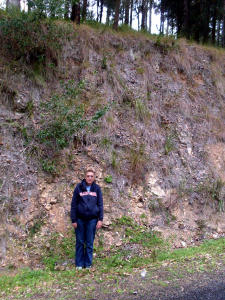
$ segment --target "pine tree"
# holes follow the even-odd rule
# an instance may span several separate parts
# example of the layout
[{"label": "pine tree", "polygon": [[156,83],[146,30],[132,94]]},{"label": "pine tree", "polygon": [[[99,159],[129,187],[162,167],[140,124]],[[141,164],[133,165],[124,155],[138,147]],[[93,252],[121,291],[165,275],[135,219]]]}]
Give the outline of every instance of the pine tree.
[{"label": "pine tree", "polygon": [[115,14],[114,18],[113,29],[117,30],[118,29],[119,15],[120,4],[120,0],[116,0],[115,7]]}]

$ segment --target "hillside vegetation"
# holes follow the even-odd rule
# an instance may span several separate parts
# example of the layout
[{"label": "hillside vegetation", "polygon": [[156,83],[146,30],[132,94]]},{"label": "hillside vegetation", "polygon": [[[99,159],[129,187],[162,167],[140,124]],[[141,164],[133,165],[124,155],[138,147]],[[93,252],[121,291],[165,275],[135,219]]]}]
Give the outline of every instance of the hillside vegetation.
[{"label": "hillside vegetation", "polygon": [[[109,27],[96,24],[79,26],[63,21],[38,20],[33,16],[22,14],[12,17],[2,11],[0,15],[0,89],[1,93],[0,104],[1,135],[0,140],[1,154],[0,158],[1,222],[0,236],[1,266],[38,265],[46,264],[52,267],[59,260],[73,257],[73,234],[69,219],[70,205],[73,189],[82,177],[86,165],[93,165],[97,171],[97,181],[102,186],[105,206],[104,228],[98,234],[96,246],[109,251],[111,245],[122,248],[133,243],[135,252],[141,246],[151,249],[152,238],[161,240],[160,233],[166,238],[172,237],[171,242],[172,247],[183,247],[202,239],[223,236],[225,231],[224,210],[225,184],[225,57],[224,50],[192,43],[171,37],[154,36],[129,30],[122,26],[116,33]],[[137,236],[132,236],[132,227],[136,226]],[[54,254],[55,245],[60,245]]]}]

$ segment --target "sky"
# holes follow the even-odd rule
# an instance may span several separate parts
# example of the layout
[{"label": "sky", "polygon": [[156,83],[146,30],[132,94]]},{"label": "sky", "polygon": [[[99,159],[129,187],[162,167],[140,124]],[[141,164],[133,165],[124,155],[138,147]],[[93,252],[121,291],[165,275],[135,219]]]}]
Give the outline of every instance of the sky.
[{"label": "sky", "polygon": [[[151,32],[154,33],[159,33],[159,32],[160,14],[156,15],[153,10],[152,12],[152,28]],[[134,18],[132,27],[137,30],[138,28],[138,23],[137,18]],[[26,0],[21,0],[21,7],[22,9],[26,9]],[[6,0],[0,0],[0,6],[1,8],[5,8],[5,6]],[[104,22],[105,22],[106,16],[106,8],[104,8],[103,21]]]}]

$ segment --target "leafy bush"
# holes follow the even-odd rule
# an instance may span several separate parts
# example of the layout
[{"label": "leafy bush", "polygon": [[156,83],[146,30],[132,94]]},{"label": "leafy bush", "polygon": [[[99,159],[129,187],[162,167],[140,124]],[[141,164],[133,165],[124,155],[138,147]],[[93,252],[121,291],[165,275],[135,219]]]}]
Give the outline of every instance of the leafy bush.
[{"label": "leafy bush", "polygon": [[161,52],[161,53],[166,54],[170,51],[174,49],[178,49],[179,47],[179,46],[176,39],[172,36],[166,36],[158,35],[156,40],[155,45]]},{"label": "leafy bush", "polygon": [[5,55],[9,55],[16,60],[22,59],[28,63],[32,63],[38,60],[44,64],[47,60],[57,64],[57,54],[62,45],[63,39],[70,32],[70,28],[69,24],[63,23],[59,24],[49,19],[43,19],[37,18],[35,14],[15,11],[11,11],[7,14],[1,14],[0,19],[0,43]]},{"label": "leafy bush", "polygon": [[85,116],[85,106],[78,101],[78,97],[84,88],[85,84],[83,80],[77,84],[71,80],[64,84],[63,85],[63,92],[52,97],[49,102],[42,103],[43,110],[42,115],[42,127],[38,133],[37,136],[40,142],[45,144],[49,148],[57,150],[62,149],[68,146],[72,142],[75,137],[79,140],[81,132],[84,128],[87,131],[93,129],[97,125],[97,121],[104,115],[108,107],[104,107],[98,111],[91,117]]}]

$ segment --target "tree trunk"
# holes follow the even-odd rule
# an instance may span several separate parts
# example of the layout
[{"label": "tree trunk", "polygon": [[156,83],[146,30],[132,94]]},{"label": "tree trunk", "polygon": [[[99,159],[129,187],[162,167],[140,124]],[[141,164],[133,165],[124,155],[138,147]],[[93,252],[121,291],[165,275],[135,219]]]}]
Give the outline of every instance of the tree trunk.
[{"label": "tree trunk", "polygon": [[224,0],[223,11],[223,22],[222,37],[222,47],[224,47],[225,49],[225,2]]},{"label": "tree trunk", "polygon": [[220,46],[221,30],[221,22],[222,21],[218,20],[217,31],[217,46]]},{"label": "tree trunk", "polygon": [[100,23],[102,23],[103,9],[104,4],[104,0],[100,0],[102,1],[99,3],[101,3],[100,12],[100,20],[99,18]]},{"label": "tree trunk", "polygon": [[28,14],[31,10],[32,5],[31,4],[31,0],[28,0],[27,2],[28,12]]},{"label": "tree trunk", "polygon": [[216,4],[214,3],[213,11],[212,26],[212,43],[215,44],[216,34],[216,25],[217,15]]},{"label": "tree trunk", "polygon": [[75,22],[76,24],[80,24],[80,1],[78,1],[78,3],[72,5],[72,7],[71,20]]},{"label": "tree trunk", "polygon": [[166,36],[170,35],[169,34],[169,18],[167,18],[167,22],[166,31]]},{"label": "tree trunk", "polygon": [[69,14],[70,0],[65,0],[65,8],[64,17],[65,19],[69,19]]},{"label": "tree trunk", "polygon": [[86,19],[87,11],[87,7],[88,5],[87,0],[83,0],[82,15],[82,21],[84,22]]},{"label": "tree trunk", "polygon": [[130,0],[130,27],[132,27],[132,23],[133,13],[133,0]]},{"label": "tree trunk", "polygon": [[114,20],[113,29],[116,30],[118,29],[119,15],[120,1],[121,0],[116,0],[115,7],[115,13]]},{"label": "tree trunk", "polygon": [[141,13],[142,11],[142,18],[141,29],[144,30],[146,29],[146,19],[147,5],[146,6],[147,2],[146,0],[142,0]]},{"label": "tree trunk", "polygon": [[183,0],[183,4],[184,8],[183,7],[184,15],[183,28],[182,32],[183,30],[183,34],[188,40],[190,36],[189,33],[189,0]]},{"label": "tree trunk", "polygon": [[97,0],[97,16],[96,20],[98,23],[99,19],[99,0]]},{"label": "tree trunk", "polygon": [[111,13],[111,9],[109,6],[107,9],[106,22],[106,24],[109,25]]},{"label": "tree trunk", "polygon": [[138,32],[140,28],[140,13],[139,8],[137,13],[138,25]]},{"label": "tree trunk", "polygon": [[125,0],[125,24],[128,25],[129,23],[129,14],[130,4],[130,0]]},{"label": "tree trunk", "polygon": [[[209,0],[207,1],[204,0],[203,2],[202,0],[204,7],[202,10],[203,10],[205,15],[203,25],[203,32],[202,34],[203,38],[203,42],[206,43],[208,42],[209,36],[209,30],[210,14],[210,5]],[[211,3],[211,0],[210,1]]]},{"label": "tree trunk", "polygon": [[164,35],[162,34],[164,34],[164,29],[165,15],[164,6],[164,2],[165,1],[161,0],[161,5],[160,9],[161,13],[160,18],[160,34]]},{"label": "tree trunk", "polygon": [[7,0],[6,3],[6,8],[16,8],[20,9],[20,0]]},{"label": "tree trunk", "polygon": [[171,32],[173,36],[174,30],[174,19],[172,17],[171,24]]},{"label": "tree trunk", "polygon": [[151,35],[152,21],[152,14],[153,0],[150,0],[149,3],[149,32]]}]

